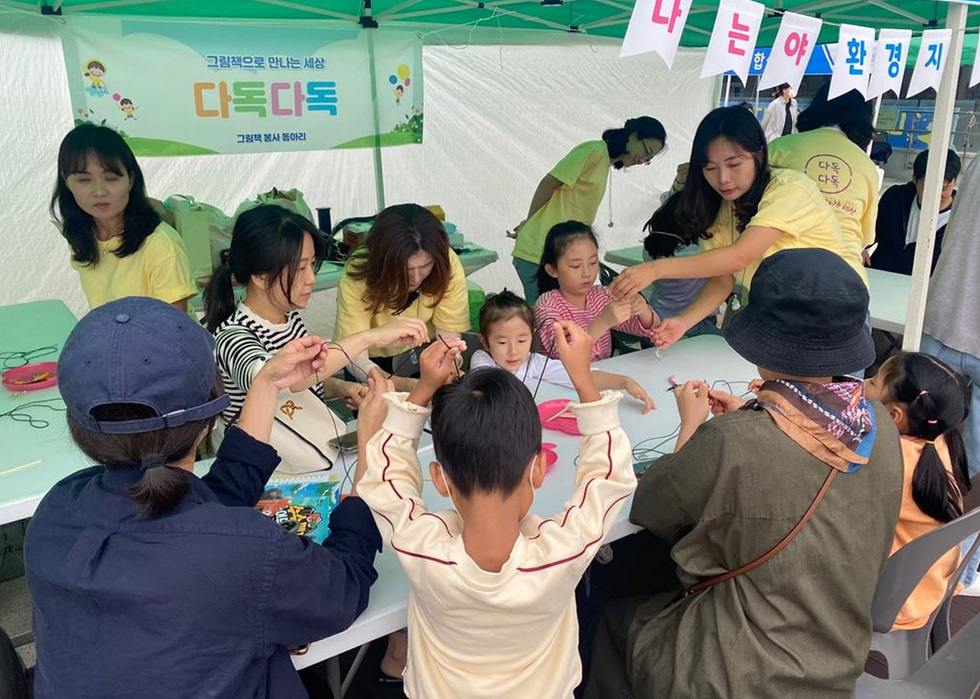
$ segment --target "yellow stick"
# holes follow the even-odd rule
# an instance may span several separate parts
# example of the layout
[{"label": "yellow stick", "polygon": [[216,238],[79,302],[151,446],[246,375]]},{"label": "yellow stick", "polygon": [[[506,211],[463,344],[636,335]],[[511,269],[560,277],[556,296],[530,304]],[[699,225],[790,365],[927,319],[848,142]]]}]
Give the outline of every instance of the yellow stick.
[{"label": "yellow stick", "polygon": [[25,464],[2,471],[0,471],[0,477],[25,469],[41,464],[43,460],[36,460]]}]

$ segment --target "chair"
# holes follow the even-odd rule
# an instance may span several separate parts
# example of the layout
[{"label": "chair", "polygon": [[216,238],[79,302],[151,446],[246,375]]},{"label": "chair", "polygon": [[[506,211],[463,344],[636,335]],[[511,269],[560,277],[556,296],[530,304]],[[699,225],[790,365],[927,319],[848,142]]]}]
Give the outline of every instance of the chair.
[{"label": "chair", "polygon": [[0,627],[0,699],[29,699],[32,695],[31,683],[23,664],[11,640]]},{"label": "chair", "polygon": [[980,543],[980,537],[974,542],[951,578],[942,602],[930,617],[928,623],[920,629],[891,631],[896,617],[912,592],[935,562],[970,536],[980,531],[980,509],[976,509],[912,541],[889,558],[882,576],[878,583],[872,605],[873,638],[870,649],[880,651],[887,659],[890,680],[902,679],[911,675],[925,665],[929,656],[930,642],[935,653],[949,640],[949,606],[955,587],[972,555]]},{"label": "chair", "polygon": [[855,693],[855,699],[971,699],[980,685],[980,664],[977,660],[977,650],[980,646],[980,614],[965,626],[947,643],[930,657],[925,663],[906,678],[898,680],[876,678],[866,673],[859,678]]}]

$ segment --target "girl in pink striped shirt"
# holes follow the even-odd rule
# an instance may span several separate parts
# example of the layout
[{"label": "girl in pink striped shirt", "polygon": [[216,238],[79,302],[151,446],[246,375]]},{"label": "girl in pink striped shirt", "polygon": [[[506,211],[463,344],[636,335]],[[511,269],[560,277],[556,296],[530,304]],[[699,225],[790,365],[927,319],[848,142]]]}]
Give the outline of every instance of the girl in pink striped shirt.
[{"label": "girl in pink striped shirt", "polygon": [[571,320],[588,332],[593,338],[592,361],[609,358],[612,353],[611,330],[615,329],[636,336],[650,338],[652,329],[661,322],[640,294],[616,302],[606,287],[595,284],[599,269],[597,239],[591,227],[578,221],[567,221],[553,226],[547,235],[537,277],[540,295],[535,305],[535,317],[543,350],[553,358],[557,358],[554,337],[554,320]]}]

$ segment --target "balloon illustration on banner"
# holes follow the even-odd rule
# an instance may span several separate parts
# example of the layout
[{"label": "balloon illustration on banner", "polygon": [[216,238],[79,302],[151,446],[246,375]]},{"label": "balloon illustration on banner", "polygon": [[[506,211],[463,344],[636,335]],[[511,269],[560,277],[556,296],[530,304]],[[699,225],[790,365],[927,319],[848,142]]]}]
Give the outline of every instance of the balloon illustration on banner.
[{"label": "balloon illustration on banner", "polygon": [[405,89],[411,85],[410,70],[408,64],[401,64],[396,67],[395,73],[389,76],[388,81],[393,87],[393,91],[395,98],[395,104],[400,105],[405,93]]}]

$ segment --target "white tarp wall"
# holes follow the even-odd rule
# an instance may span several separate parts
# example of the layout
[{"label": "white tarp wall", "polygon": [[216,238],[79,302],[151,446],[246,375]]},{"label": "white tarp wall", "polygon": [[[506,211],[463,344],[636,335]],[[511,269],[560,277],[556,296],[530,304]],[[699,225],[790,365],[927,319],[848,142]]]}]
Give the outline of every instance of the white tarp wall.
[{"label": "white tarp wall", "polygon": [[[617,42],[590,42],[582,36],[554,44],[553,34],[542,37],[552,45],[444,45],[433,34],[424,50],[426,102],[424,144],[383,150],[386,203],[440,204],[470,241],[498,252],[501,260],[472,277],[487,290],[521,289],[510,262],[512,243],[503,232],[523,219],[538,181],[570,148],[583,141],[599,138],[602,129],[621,125],[626,118],[647,114],[661,119],[667,129],[669,150],[650,165],[612,173],[612,185],[594,226],[605,250],[639,243],[642,225],[657,206],[657,195],[672,182],[676,165],[687,160],[695,126],[713,105],[719,83],[700,79],[701,53],[680,52],[671,71],[653,54],[620,60]],[[72,122],[57,20],[0,11],[0,92],[3,96],[2,161],[0,168],[0,281],[0,305],[47,298],[62,298],[78,316],[88,310],[75,273],[68,265],[68,248],[52,224],[48,207],[55,180],[58,145]],[[372,214],[376,207],[372,152],[366,149],[301,153],[140,159],[150,195],[161,200],[172,194],[187,194],[232,213],[240,202],[273,187],[301,189],[311,207],[331,205],[335,222],[346,216]],[[307,318],[313,332],[331,333],[333,292],[316,295]],[[614,226],[608,227],[610,193]]]}]

